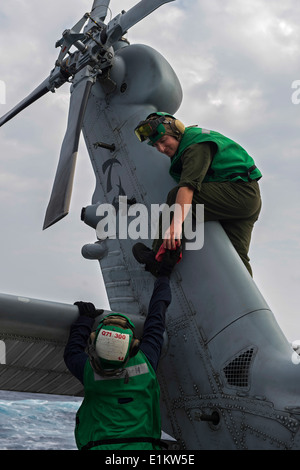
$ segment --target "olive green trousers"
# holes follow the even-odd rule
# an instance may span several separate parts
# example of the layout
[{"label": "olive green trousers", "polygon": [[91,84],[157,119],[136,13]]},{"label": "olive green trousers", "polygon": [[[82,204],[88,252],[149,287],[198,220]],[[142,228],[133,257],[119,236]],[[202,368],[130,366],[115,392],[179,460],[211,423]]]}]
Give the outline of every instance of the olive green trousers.
[{"label": "olive green trousers", "polygon": [[[251,275],[252,277],[252,270],[249,261],[248,253],[254,224],[258,219],[261,208],[261,199],[259,186],[257,181],[245,182],[216,182],[202,183],[201,190],[194,192],[192,204],[193,216],[196,216],[196,204],[204,204],[204,221],[219,221],[224,229],[234,247]],[[176,197],[179,187],[177,186],[169,192],[166,203],[170,207],[175,203]],[[152,249],[157,252],[162,243],[161,223],[160,223],[158,236],[153,242]]]}]

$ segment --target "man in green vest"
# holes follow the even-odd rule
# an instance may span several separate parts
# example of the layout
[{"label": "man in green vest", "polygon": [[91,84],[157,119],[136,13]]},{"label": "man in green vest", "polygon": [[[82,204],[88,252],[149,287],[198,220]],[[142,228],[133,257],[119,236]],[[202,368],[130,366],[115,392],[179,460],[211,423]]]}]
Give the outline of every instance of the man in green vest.
[{"label": "man in green vest", "polygon": [[105,316],[93,332],[92,328],[99,313],[91,302],[75,302],[79,310],[79,317],[71,326],[69,338],[64,353],[64,360],[69,370],[84,386],[84,399],[76,415],[75,439],[79,450],[162,450],[161,434],[160,389],[156,375],[156,371],[163,345],[165,326],[165,316],[167,308],[171,301],[171,294],[169,280],[173,267],[179,261],[180,249],[175,250],[167,250],[159,267],[143,330],[143,334],[140,342],[135,336],[135,326],[128,317],[118,313]]},{"label": "man in green vest", "polygon": [[166,202],[170,208],[175,202],[181,209],[179,217],[174,217],[165,233],[160,233],[153,243],[151,250],[140,243],[133,248],[133,253],[138,262],[146,265],[146,269],[151,271],[155,261],[155,257],[160,247],[171,249],[179,243],[182,236],[182,225],[187,213],[186,208],[192,206],[192,214],[196,215],[196,204],[204,204],[204,221],[219,221],[224,229],[251,276],[252,272],[248,255],[252,231],[261,209],[261,200],[258,182],[262,175],[251,157],[239,144],[217,132],[195,126],[185,127],[183,123],[170,114],[161,112],[151,114],[135,128],[135,133],[141,142],[145,141],[170,158],[170,173],[178,185],[170,191]]}]

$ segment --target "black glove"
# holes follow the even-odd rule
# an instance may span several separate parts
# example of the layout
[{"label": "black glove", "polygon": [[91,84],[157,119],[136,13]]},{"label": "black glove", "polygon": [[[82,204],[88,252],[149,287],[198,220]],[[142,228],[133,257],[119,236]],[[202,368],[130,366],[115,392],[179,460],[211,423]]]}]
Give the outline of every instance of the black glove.
[{"label": "black glove", "polygon": [[162,260],[159,264],[158,269],[158,273],[157,277],[163,276],[167,276],[169,278],[172,272],[175,265],[176,265],[180,258],[182,251],[182,247],[180,244],[180,246],[175,249],[177,250],[166,250]]},{"label": "black glove", "polygon": [[78,307],[79,311],[79,315],[84,316],[86,316],[90,318],[96,318],[99,314],[95,308],[94,304],[89,302],[86,302],[78,301],[73,304],[76,305]]}]

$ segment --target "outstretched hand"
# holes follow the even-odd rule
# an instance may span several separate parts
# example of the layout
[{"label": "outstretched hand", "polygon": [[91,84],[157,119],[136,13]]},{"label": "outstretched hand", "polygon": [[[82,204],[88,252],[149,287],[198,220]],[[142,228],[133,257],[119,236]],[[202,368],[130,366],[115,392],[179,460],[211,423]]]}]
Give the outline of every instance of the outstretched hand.
[{"label": "outstretched hand", "polygon": [[99,313],[96,309],[93,303],[80,301],[78,301],[73,304],[76,305],[78,307],[79,311],[79,315],[84,316],[86,316],[90,318],[96,318],[99,314]]},{"label": "outstretched hand", "polygon": [[158,271],[158,276],[165,276],[170,277],[171,274],[175,266],[179,261],[181,259],[182,251],[182,247],[180,244],[175,250],[173,249],[169,250],[169,249],[166,250],[162,258],[162,260],[159,264]]}]

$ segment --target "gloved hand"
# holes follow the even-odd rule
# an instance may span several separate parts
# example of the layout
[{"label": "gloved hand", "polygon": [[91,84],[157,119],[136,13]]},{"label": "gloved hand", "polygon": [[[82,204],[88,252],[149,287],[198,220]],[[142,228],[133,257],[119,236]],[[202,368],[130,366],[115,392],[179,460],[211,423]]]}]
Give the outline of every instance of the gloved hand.
[{"label": "gloved hand", "polygon": [[181,245],[176,248],[176,250],[170,250],[166,249],[166,251],[163,256],[162,260],[159,264],[157,277],[163,276],[167,276],[169,279],[175,265],[177,264],[181,257],[182,253],[182,247]]},{"label": "gloved hand", "polygon": [[90,318],[96,318],[99,314],[95,308],[94,304],[89,302],[86,302],[78,301],[73,304],[77,306],[78,306],[79,312],[80,315],[89,317]]}]

